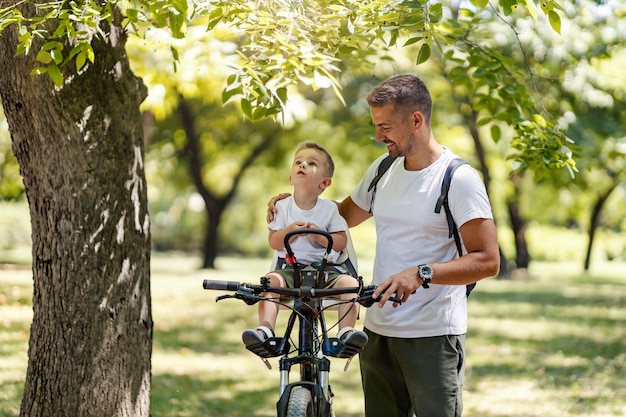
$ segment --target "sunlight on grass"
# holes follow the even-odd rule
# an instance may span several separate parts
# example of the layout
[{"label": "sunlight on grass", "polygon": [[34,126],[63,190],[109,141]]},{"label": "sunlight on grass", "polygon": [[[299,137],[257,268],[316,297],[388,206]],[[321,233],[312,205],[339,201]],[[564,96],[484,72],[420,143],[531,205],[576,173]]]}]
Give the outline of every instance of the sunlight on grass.
[{"label": "sunlight on grass", "polygon": [[[597,417],[626,415],[626,284],[624,263],[596,264],[590,274],[583,274],[578,263],[533,263],[528,278],[517,280],[482,280],[469,299],[469,332],[467,336],[467,366],[464,417],[548,417],[581,416]],[[201,271],[198,257],[175,254],[153,254],[151,283],[154,326],[154,344],[152,360],[152,415],[156,417],[198,417],[275,416],[279,380],[277,359],[270,361],[274,369],[268,370],[258,358],[246,350],[241,341],[241,331],[256,325],[257,309],[236,300],[215,301],[220,292],[202,290],[202,279],[214,279],[256,282],[269,266],[265,259],[220,258],[217,270]],[[0,273],[0,417],[16,416],[19,410],[27,362],[28,334],[31,317],[32,274],[28,269],[4,270]],[[342,372],[346,360],[332,359],[331,385],[335,395],[334,407],[338,416],[355,417],[364,415],[358,361],[354,360],[347,373]],[[369,273],[371,260],[359,263],[365,274]],[[278,326],[282,330],[287,313],[282,312]]]}]

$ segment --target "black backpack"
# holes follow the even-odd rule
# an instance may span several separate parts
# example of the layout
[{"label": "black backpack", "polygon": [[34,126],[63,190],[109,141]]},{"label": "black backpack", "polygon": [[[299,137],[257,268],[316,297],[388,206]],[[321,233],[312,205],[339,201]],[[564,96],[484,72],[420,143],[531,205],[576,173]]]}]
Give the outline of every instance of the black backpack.
[{"label": "black backpack", "polygon": [[[452,216],[448,202],[448,194],[453,174],[456,169],[461,166],[468,163],[460,158],[455,158],[450,161],[443,178],[441,189],[441,193],[437,201],[434,211],[437,213],[441,212],[442,206],[445,211],[449,232],[449,237],[454,237],[455,242],[458,254],[462,257],[462,246],[457,226]],[[368,192],[372,190],[372,195],[370,207],[370,215],[372,209],[376,192],[376,188],[377,184],[396,158],[388,154],[381,162],[378,167],[376,176],[373,179],[368,188]],[[466,295],[468,298],[476,283],[466,285]]]}]

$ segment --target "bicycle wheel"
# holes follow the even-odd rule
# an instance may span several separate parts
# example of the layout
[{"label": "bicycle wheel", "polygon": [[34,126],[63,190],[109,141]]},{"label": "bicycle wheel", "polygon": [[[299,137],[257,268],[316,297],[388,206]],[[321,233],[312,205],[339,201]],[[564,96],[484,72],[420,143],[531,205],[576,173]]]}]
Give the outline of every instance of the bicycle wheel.
[{"label": "bicycle wheel", "polygon": [[289,398],[287,410],[287,417],[314,417],[314,413],[311,393],[307,388],[298,387],[293,390]]}]

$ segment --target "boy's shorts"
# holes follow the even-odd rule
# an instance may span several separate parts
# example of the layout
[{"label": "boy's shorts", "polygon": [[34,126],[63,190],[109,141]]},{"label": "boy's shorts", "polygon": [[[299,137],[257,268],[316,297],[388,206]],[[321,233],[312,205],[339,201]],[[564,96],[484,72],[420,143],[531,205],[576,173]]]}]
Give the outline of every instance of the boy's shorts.
[{"label": "boy's shorts", "polygon": [[[290,268],[280,269],[271,272],[277,273],[281,275],[285,281],[288,288],[294,288],[295,284],[295,274],[293,268],[289,267]],[[341,276],[348,274],[346,274],[333,271],[324,271],[325,280],[323,288],[330,288],[334,286]]]}]

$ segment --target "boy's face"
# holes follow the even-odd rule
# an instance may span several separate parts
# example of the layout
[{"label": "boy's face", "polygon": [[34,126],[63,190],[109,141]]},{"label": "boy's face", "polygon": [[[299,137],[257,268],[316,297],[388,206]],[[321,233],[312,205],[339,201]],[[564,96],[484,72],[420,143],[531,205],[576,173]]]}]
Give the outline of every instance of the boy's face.
[{"label": "boy's face", "polygon": [[328,175],[328,167],[324,153],[318,150],[306,148],[297,152],[294,158],[291,170],[290,183],[295,186],[304,185],[311,187],[311,192],[318,187],[317,191],[320,193],[324,189],[330,185],[330,178]]}]

